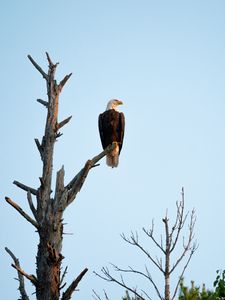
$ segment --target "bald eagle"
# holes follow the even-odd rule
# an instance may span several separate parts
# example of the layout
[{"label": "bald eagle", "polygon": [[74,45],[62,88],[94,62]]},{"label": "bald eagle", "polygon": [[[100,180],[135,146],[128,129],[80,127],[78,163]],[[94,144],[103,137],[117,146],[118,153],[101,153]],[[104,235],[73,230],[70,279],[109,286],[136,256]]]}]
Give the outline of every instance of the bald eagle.
[{"label": "bald eagle", "polygon": [[125,118],[123,113],[117,110],[118,105],[122,105],[123,103],[121,100],[112,99],[107,103],[106,111],[99,115],[98,123],[100,136],[103,149],[105,149],[113,143],[116,143],[116,147],[109,153],[108,153],[106,157],[106,161],[107,165],[112,167],[117,167],[119,162],[119,155],[122,148],[124,134],[125,124]]}]

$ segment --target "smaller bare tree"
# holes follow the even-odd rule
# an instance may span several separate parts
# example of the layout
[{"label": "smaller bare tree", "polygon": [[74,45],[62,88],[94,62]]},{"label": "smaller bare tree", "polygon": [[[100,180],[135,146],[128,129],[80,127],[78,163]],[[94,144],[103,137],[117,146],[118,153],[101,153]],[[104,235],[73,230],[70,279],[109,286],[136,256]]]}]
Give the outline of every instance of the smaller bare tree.
[{"label": "smaller bare tree", "polygon": [[[143,289],[139,291],[135,288],[130,287],[126,284],[122,274],[129,273],[135,275],[139,275],[147,280],[154,288],[158,296],[162,300],[173,300],[175,297],[182,278],[187,267],[193,255],[197,248],[197,244],[194,240],[194,229],[196,218],[194,208],[190,214],[190,220],[188,226],[188,235],[187,239],[183,238],[183,246],[181,251],[173,263],[171,261],[171,256],[177,245],[183,228],[186,222],[189,212],[185,214],[184,209],[184,190],[182,187],[181,200],[176,203],[176,218],[172,227],[169,226],[169,219],[167,214],[162,220],[164,224],[164,240],[162,236],[160,242],[155,238],[154,231],[154,220],[149,230],[144,228],[142,229],[145,234],[161,252],[164,257],[159,259],[158,257],[154,258],[154,256],[140,243],[138,233],[131,232],[130,237],[126,237],[123,233],[121,236],[123,240],[131,245],[135,246],[145,254],[149,260],[149,262],[155,266],[163,275],[164,279],[164,293],[160,291],[160,289],[155,280],[153,279],[147,266],[145,266],[145,271],[139,271],[130,266],[126,269],[124,269],[112,264],[114,270],[120,272],[120,279],[118,279],[112,275],[107,267],[103,267],[101,270],[102,274],[93,272],[99,277],[109,282],[113,282],[133,293],[136,299],[142,300],[151,299],[149,295]],[[189,254],[182,268],[172,294],[171,292],[170,279],[172,274],[187,254]]]}]

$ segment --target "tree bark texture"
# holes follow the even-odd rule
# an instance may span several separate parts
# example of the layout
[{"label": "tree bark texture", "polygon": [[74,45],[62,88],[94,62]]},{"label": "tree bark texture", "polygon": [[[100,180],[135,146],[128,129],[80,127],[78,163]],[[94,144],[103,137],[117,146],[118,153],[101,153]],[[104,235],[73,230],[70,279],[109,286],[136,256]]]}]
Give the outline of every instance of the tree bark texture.
[{"label": "tree bark texture", "polygon": [[[64,185],[64,166],[57,172],[55,190],[53,194],[52,187],[53,159],[55,140],[61,136],[59,130],[70,121],[71,116],[58,123],[58,114],[59,96],[65,84],[72,74],[66,75],[58,84],[55,78],[55,73],[58,63],[54,64],[47,52],[48,72],[45,73],[29,54],[28,57],[32,64],[41,74],[46,81],[47,89],[48,101],[38,99],[36,100],[47,109],[47,115],[44,135],[41,142],[37,139],[34,139],[43,164],[42,174],[40,178],[40,186],[36,189],[14,180],[15,185],[27,192],[27,198],[33,217],[31,217],[16,203],[8,197],[5,197],[6,201],[14,208],[29,222],[35,227],[39,235],[39,241],[36,262],[36,276],[27,274],[21,269],[19,264],[11,250],[6,250],[12,258],[16,262],[14,266],[19,273],[18,279],[22,287],[23,293],[21,292],[22,299],[30,300],[25,291],[23,277],[29,279],[36,289],[36,296],[37,300],[56,300],[60,299],[60,292],[62,291],[61,300],[66,300],[70,299],[80,281],[88,270],[86,267],[63,292],[62,289],[65,285],[63,281],[65,273],[61,276],[61,265],[63,257],[62,253],[63,227],[62,219],[64,210],[73,202],[81,188],[91,168],[96,166],[96,163],[109,152],[113,150],[114,145],[111,145],[99,154],[86,162],[84,166],[67,185]],[[36,205],[33,204],[32,195],[36,197]]]}]

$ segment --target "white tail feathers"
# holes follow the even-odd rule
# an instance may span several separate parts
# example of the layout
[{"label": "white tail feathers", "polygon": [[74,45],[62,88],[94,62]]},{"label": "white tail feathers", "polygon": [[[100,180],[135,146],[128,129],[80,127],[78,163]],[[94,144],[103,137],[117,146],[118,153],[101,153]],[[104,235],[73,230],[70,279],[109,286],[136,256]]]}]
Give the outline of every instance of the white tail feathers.
[{"label": "white tail feathers", "polygon": [[119,162],[119,148],[118,143],[115,148],[108,154],[107,153],[106,160],[106,164],[111,167],[114,168],[112,167],[117,167]]}]

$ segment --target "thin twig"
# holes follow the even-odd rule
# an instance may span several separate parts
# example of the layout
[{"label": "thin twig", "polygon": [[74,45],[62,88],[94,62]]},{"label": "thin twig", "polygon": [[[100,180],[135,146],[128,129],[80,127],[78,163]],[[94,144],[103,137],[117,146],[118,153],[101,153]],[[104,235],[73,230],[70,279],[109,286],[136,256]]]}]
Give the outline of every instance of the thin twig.
[{"label": "thin twig", "polygon": [[138,247],[142,252],[146,254],[146,255],[159,270],[163,273],[164,273],[164,270],[162,268],[157,262],[151,255],[147,250],[145,250],[143,246],[142,247],[138,241],[137,236],[136,238],[132,232],[130,239],[128,239],[124,236],[126,235],[121,235],[124,240],[130,244]]},{"label": "thin twig", "polygon": [[43,151],[43,147],[42,146],[37,138],[34,139],[35,142],[41,157],[42,162],[44,159]]},{"label": "thin twig", "polygon": [[102,279],[106,281],[113,282],[117,283],[117,284],[133,293],[136,296],[140,298],[140,300],[145,300],[145,298],[144,298],[137,292],[136,291],[136,290],[129,287],[125,284],[123,279],[121,276],[121,280],[118,280],[111,276],[108,269],[106,268],[102,268],[101,270],[104,275],[104,276],[101,275],[95,272],[93,273],[97,276]]},{"label": "thin twig", "polygon": [[175,288],[172,298],[172,300],[174,299],[177,293],[178,288],[183,277],[185,271],[187,267],[188,266],[191,259],[194,253],[197,249],[197,247],[198,246],[194,245],[192,250],[191,251],[191,252],[187,261],[184,267],[183,268],[181,275],[178,277],[180,277]]},{"label": "thin twig", "polygon": [[171,274],[174,270],[176,268],[183,258],[188,251],[191,250],[191,244],[193,240],[194,236],[193,229],[194,231],[195,220],[196,222],[195,213],[193,209],[191,216],[190,224],[189,225],[189,233],[188,240],[186,245],[184,245],[184,249],[180,256],[176,261],[172,268],[171,268],[170,272]]},{"label": "thin twig", "polygon": [[[146,274],[143,272],[136,270],[129,266],[129,269],[122,269],[117,266],[113,264],[111,265],[114,267],[115,271],[117,271],[125,273],[131,273],[138,274],[149,280],[155,289],[160,299],[163,299],[157,287],[148,270],[147,267],[145,267],[146,271],[147,274]],[[145,291],[145,295],[149,297],[146,292]]]},{"label": "thin twig", "polygon": [[165,251],[162,246],[162,242],[161,245],[157,242],[153,235],[154,227],[154,223],[152,219],[152,228],[148,231],[143,227],[142,229],[147,236],[150,237],[157,247],[165,254]]},{"label": "thin twig", "polygon": [[[62,286],[62,284],[64,280],[65,276],[67,273],[68,266],[67,265],[64,271],[60,280],[60,286]],[[59,287],[61,288],[63,287]],[[65,285],[64,284],[64,286],[65,286]]]}]

